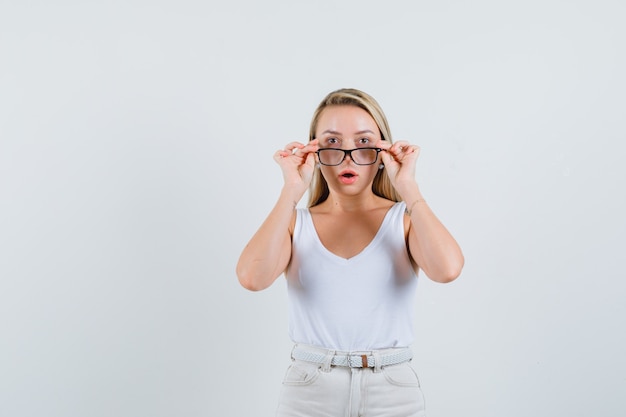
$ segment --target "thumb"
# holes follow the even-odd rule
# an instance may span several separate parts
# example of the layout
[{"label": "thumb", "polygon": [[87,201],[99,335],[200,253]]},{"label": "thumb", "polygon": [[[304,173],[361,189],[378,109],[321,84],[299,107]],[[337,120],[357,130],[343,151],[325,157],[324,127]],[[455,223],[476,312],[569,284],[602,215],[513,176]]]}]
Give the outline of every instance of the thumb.
[{"label": "thumb", "polygon": [[315,163],[315,154],[313,153],[308,153],[306,156],[306,158],[305,163],[309,165],[314,165]]},{"label": "thumb", "polygon": [[391,162],[393,158],[389,154],[387,151],[383,151],[382,153],[381,151],[381,161],[386,165]]}]

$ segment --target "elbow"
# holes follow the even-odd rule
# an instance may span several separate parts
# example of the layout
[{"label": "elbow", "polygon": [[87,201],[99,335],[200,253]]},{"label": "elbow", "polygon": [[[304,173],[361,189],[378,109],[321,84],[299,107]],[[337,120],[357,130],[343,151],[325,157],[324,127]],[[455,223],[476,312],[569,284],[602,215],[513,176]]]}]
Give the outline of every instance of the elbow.
[{"label": "elbow", "polygon": [[259,285],[256,281],[244,278],[245,277],[239,277],[239,282],[243,288],[253,292],[260,291],[266,288],[267,287],[263,286]]},{"label": "elbow", "polygon": [[439,274],[432,278],[433,281],[444,284],[449,283],[454,281],[459,277],[460,273],[460,270],[459,272],[455,272],[445,273]]},{"label": "elbow", "polygon": [[250,269],[241,267],[241,265],[238,265],[236,271],[239,282],[242,287],[250,291],[260,291],[268,287],[260,277]]},{"label": "elbow", "polygon": [[453,282],[460,276],[464,263],[464,259],[462,258],[457,262],[453,263],[449,265],[444,269],[442,269],[431,275],[427,274],[433,281],[444,284]]}]

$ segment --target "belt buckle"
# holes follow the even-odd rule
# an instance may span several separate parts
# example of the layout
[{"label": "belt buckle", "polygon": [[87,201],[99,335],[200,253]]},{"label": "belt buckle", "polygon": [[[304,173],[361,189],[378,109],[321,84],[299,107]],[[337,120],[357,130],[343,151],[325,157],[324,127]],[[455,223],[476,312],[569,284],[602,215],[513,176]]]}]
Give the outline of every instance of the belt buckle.
[{"label": "belt buckle", "polygon": [[346,361],[346,365],[351,368],[368,368],[370,367],[369,363],[369,359],[370,355],[362,353],[349,353],[345,355]]}]

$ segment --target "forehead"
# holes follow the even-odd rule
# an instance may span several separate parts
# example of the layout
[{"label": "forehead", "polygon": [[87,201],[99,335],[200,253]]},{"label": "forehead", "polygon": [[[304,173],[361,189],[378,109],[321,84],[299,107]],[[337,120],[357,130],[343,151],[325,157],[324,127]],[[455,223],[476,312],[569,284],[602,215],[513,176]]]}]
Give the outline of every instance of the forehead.
[{"label": "forehead", "polygon": [[356,106],[346,105],[335,105],[326,107],[321,113],[316,126],[316,133],[321,134],[325,131],[329,131],[338,132],[344,134],[349,134],[369,130],[377,134],[379,130],[375,121],[368,112],[361,108]]}]

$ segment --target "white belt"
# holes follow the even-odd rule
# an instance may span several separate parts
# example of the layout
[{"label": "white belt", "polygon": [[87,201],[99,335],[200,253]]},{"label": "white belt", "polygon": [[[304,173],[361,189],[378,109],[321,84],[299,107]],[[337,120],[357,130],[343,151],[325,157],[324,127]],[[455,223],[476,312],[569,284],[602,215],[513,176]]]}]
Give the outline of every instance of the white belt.
[{"label": "white belt", "polygon": [[[387,350],[375,355],[371,352],[355,353],[342,353],[338,352],[333,354],[330,365],[357,368],[363,368],[376,367],[376,356],[380,361],[379,367],[389,366],[409,361],[412,359],[412,351],[408,348],[400,348],[387,351]],[[322,364],[328,360],[328,355],[321,351],[310,349],[300,346],[295,346],[292,352],[292,359]]]}]

